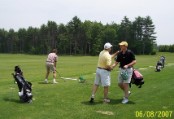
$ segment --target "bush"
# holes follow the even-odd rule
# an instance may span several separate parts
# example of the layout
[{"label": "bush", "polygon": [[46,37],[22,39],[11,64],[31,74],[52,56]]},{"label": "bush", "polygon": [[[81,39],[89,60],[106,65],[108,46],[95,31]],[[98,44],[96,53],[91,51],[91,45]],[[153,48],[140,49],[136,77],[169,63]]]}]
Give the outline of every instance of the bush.
[{"label": "bush", "polygon": [[154,50],[151,52],[151,55],[156,55],[156,52],[158,51]]}]

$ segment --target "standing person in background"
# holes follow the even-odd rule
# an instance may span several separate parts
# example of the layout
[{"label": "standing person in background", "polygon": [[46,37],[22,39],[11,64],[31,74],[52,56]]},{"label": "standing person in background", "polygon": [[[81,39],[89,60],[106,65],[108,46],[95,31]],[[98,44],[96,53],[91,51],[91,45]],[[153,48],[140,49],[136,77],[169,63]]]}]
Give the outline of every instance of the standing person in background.
[{"label": "standing person in background", "polygon": [[98,63],[96,71],[96,75],[93,87],[92,92],[91,98],[89,102],[91,103],[95,102],[94,101],[95,94],[100,84],[101,82],[101,84],[104,88],[104,100],[102,100],[106,103],[109,103],[110,101],[108,97],[108,93],[109,87],[111,83],[110,82],[110,72],[112,69],[111,65],[112,61],[112,58],[116,56],[118,52],[117,52],[112,55],[108,54],[111,52],[112,45],[110,43],[106,43],[104,46],[104,50],[100,52],[99,56]]},{"label": "standing person in background", "polygon": [[118,76],[118,83],[119,87],[123,90],[124,94],[124,96],[122,102],[124,104],[128,103],[128,98],[130,94],[129,88],[129,84],[131,81],[133,70],[133,66],[136,62],[135,56],[133,52],[132,51],[127,49],[128,45],[129,44],[125,41],[122,41],[119,45],[121,50],[117,55],[116,59],[115,60],[115,65],[114,63],[113,68],[119,63],[120,72]]},{"label": "standing person in background", "polygon": [[46,61],[46,70],[45,83],[48,83],[48,77],[51,70],[53,73],[53,83],[56,84],[57,83],[56,78],[56,65],[58,58],[57,53],[57,49],[53,49],[51,53],[49,53],[47,58]]}]

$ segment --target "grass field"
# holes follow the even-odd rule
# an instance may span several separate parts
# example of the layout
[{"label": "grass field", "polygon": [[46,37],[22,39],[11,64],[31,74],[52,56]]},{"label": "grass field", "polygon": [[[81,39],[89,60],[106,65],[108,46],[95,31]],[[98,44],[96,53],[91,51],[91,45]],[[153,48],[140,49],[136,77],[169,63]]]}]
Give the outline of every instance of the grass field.
[{"label": "grass field", "polygon": [[[149,55],[143,56],[136,56],[137,62],[135,68],[140,70],[140,71],[144,76],[145,83],[141,89],[138,88],[133,84],[131,90],[132,93],[129,99],[131,101],[127,104],[121,104],[121,100],[123,95],[122,91],[118,88],[117,84],[118,66],[111,72],[112,83],[109,92],[109,96],[111,100],[111,103],[105,105],[102,101],[103,95],[103,89],[101,86],[96,94],[95,103],[90,105],[88,102],[91,94],[91,90],[93,83],[95,75],[96,66],[98,57],[84,56],[60,56],[57,66],[57,69],[61,76],[66,77],[77,78],[82,75],[86,79],[86,83],[80,83],[77,81],[68,80],[64,81],[57,75],[58,84],[43,84],[45,73],[45,62],[46,56],[27,55],[19,54],[0,54],[0,119],[69,119],[128,119],[145,118],[143,119],[152,118],[157,119],[170,118],[174,118],[174,93],[173,95],[174,87],[174,79],[173,75],[174,71],[174,53],[159,53],[153,56]],[[13,78],[11,74],[13,71],[15,65],[20,65],[24,73],[25,78],[29,81],[33,83],[33,91],[34,99],[33,103],[29,104],[24,104],[19,102],[18,92],[18,88],[16,84],[14,84]],[[164,69],[160,72],[156,72],[154,67],[157,61],[163,54],[166,58],[166,65]],[[52,76],[51,74],[48,81],[52,82]]]}]

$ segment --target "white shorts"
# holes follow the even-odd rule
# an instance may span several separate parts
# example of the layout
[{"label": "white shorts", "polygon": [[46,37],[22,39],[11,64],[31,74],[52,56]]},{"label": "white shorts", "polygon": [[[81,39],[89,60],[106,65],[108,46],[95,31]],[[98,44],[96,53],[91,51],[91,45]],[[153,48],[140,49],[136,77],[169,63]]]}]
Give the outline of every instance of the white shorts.
[{"label": "white shorts", "polygon": [[105,87],[110,86],[110,71],[104,70],[106,69],[101,69],[97,68],[96,72],[96,76],[95,79],[94,84],[99,85],[101,84],[104,88]]},{"label": "white shorts", "polygon": [[[129,68],[125,69],[120,68],[120,71],[118,77],[118,83],[130,83],[131,81],[133,70],[133,68]],[[121,73],[123,70],[127,70],[128,76],[127,80],[125,80],[121,77]]]},{"label": "white shorts", "polygon": [[50,71],[55,72],[55,70],[54,63],[48,62],[46,62],[46,68]]}]

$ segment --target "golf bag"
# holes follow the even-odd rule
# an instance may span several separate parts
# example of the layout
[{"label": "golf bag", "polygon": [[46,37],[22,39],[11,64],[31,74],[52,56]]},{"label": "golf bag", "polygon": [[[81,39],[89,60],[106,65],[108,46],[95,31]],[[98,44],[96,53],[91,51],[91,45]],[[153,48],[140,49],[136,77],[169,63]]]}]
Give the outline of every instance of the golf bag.
[{"label": "golf bag", "polygon": [[162,63],[162,68],[164,68],[165,62],[165,58],[166,57],[162,56],[161,55],[160,60]]},{"label": "golf bag", "polygon": [[31,103],[32,101],[32,96],[33,98],[32,91],[32,83],[25,80],[24,75],[23,77],[23,73],[19,66],[15,66],[14,70],[14,74],[13,72],[12,74],[14,78],[16,83],[17,83],[19,90],[18,94],[21,102],[26,102]]},{"label": "golf bag", "polygon": [[156,71],[159,72],[161,71],[162,67],[162,62],[160,61],[158,61],[156,65]]},{"label": "golf bag", "polygon": [[139,87],[137,88],[141,88],[144,83],[143,76],[138,70],[134,69],[133,72],[131,82],[129,86],[131,87],[131,83],[136,85],[137,86]]},{"label": "golf bag", "polygon": [[156,71],[159,72],[163,69],[161,68],[164,68],[165,61],[165,57],[163,56],[161,56],[159,61],[157,62],[156,67]]}]

